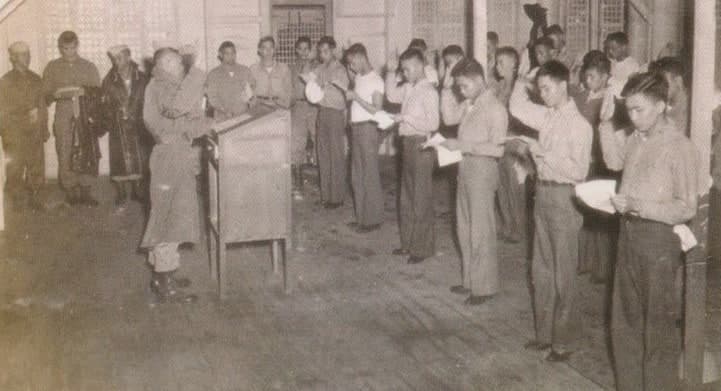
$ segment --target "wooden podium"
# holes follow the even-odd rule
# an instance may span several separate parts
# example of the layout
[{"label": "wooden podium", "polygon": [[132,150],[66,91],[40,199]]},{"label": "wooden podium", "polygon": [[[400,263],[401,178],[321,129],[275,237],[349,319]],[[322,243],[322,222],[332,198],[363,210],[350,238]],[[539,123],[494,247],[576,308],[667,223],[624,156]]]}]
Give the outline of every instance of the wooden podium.
[{"label": "wooden podium", "polygon": [[254,112],[214,125],[212,135],[207,137],[206,163],[207,167],[208,218],[207,219],[211,276],[218,281],[218,292],[221,299],[225,297],[227,290],[227,263],[226,246],[230,243],[261,241],[271,242],[273,272],[281,275],[284,292],[287,286],[286,263],[292,227],[290,157],[290,113],[286,110],[263,110]]}]

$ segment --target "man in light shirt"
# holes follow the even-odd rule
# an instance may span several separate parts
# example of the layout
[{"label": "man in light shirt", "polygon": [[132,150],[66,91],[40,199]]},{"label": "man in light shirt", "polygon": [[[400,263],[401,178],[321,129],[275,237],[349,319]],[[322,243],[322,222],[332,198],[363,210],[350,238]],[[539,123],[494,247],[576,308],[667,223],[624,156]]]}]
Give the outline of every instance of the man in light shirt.
[{"label": "man in light shirt", "polygon": [[685,84],[685,68],[683,63],[678,57],[663,57],[649,64],[649,72],[657,72],[664,76],[669,86],[668,95],[668,105],[666,113],[669,118],[676,124],[676,129],[683,134],[688,136],[689,128],[689,114],[688,116],[689,106],[688,95]]},{"label": "man in light shirt", "polygon": [[469,295],[464,304],[471,305],[480,305],[494,296],[499,291],[499,281],[495,210],[495,197],[499,182],[498,160],[503,154],[503,144],[508,126],[508,113],[505,107],[495,96],[495,91],[487,86],[482,66],[473,59],[464,59],[454,68],[453,77],[465,100],[461,106],[453,104],[452,90],[446,88],[442,90],[441,108],[444,124],[459,124],[458,138],[447,139],[443,145],[451,150],[460,150],[464,156],[459,167],[457,190],[457,232],[462,258],[462,284],[451,288],[452,292],[463,295]]},{"label": "man in light shirt", "polygon": [[550,61],[539,68],[535,81],[545,105],[534,104],[529,98],[528,83],[519,81],[514,88],[510,101],[511,114],[539,133],[539,141],[529,139],[529,149],[536,164],[538,176],[534,209],[535,232],[532,265],[532,277],[536,339],[526,344],[527,349],[541,350],[552,349],[546,360],[554,362],[568,360],[572,351],[570,346],[580,329],[579,311],[576,305],[576,276],[579,232],[582,225],[582,216],[574,203],[574,186],[585,180],[589,169],[593,134],[591,126],[582,115],[568,94],[569,69],[559,61]]},{"label": "man in light shirt", "polygon": [[[399,77],[393,72],[388,72],[386,79],[386,90],[387,98],[390,102],[402,104],[401,113],[394,118],[400,123],[399,132],[402,146],[401,155],[402,166],[401,170],[400,225],[401,247],[393,251],[394,255],[409,256],[408,264],[417,264],[434,255],[435,251],[434,219],[432,181],[432,174],[436,157],[432,151],[420,149],[427,137],[439,128],[439,96],[435,86],[425,77],[425,59],[423,53],[416,49],[408,49],[399,57],[403,75],[407,82],[399,86]],[[397,69],[398,60],[392,57],[388,64],[388,69]]]},{"label": "man in light shirt", "polygon": [[210,71],[207,77],[207,89],[208,103],[214,108],[214,118],[219,121],[223,121],[240,115],[247,112],[250,98],[251,98],[250,87],[251,76],[249,68],[243,65],[237,63],[236,45],[229,41],[225,41],[220,46],[218,52],[218,57],[221,62],[219,66]]},{"label": "man in light shirt", "polygon": [[354,88],[348,91],[346,96],[351,102],[351,181],[353,192],[357,229],[358,233],[367,233],[378,229],[382,225],[384,206],[378,162],[378,153],[379,143],[377,126],[373,119],[373,115],[382,109],[385,87],[383,79],[374,71],[369,62],[366,49],[360,42],[349,47],[346,52],[346,59],[349,69],[354,76]]},{"label": "man in light shirt", "polygon": [[251,84],[254,96],[250,104],[260,104],[266,107],[275,109],[276,108],[288,109],[290,105],[292,93],[292,85],[290,69],[286,64],[280,62],[275,59],[275,40],[271,36],[267,36],[260,39],[258,46],[259,62],[254,64],[250,68],[252,79]]}]

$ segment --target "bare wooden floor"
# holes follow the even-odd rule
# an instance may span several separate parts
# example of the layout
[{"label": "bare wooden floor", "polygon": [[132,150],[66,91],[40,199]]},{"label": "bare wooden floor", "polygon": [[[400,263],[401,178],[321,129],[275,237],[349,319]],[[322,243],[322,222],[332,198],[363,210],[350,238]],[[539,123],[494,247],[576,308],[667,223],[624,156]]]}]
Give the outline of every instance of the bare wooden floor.
[{"label": "bare wooden floor", "polygon": [[533,334],[522,244],[502,246],[502,293],[482,308],[468,308],[448,288],[460,279],[460,267],[451,232],[447,198],[438,197],[438,256],[415,267],[388,253],[398,244],[392,193],[388,192],[386,225],[379,231],[362,237],[345,227],[353,219],[350,205],[332,212],[318,209],[313,196],[295,205],[297,243],[289,269],[291,294],[283,296],[277,278],[270,273],[269,248],[262,245],[239,246],[230,252],[231,294],[225,303],[216,300],[203,245],[183,251],[183,274],[192,277],[201,301],[194,306],[153,306],[147,287],[148,275],[143,256],[136,251],[144,223],[139,205],[117,212],[109,203],[96,210],[54,209],[43,214],[11,214],[0,259],[0,352],[0,390],[512,390],[594,390],[612,387],[612,374],[606,350],[606,335],[603,318],[604,288],[578,277],[583,285],[584,336],[569,364],[548,364],[541,353],[524,352],[523,345]]}]

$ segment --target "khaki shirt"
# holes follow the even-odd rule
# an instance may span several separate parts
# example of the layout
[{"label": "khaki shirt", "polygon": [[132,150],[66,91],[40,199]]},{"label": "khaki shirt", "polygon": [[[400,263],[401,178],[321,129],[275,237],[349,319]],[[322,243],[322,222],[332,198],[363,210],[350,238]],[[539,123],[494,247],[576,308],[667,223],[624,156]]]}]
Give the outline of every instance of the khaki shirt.
[{"label": "khaki shirt", "polygon": [[394,74],[389,72],[386,79],[386,89],[387,99],[391,102],[401,104],[401,113],[405,119],[399,126],[399,136],[425,136],[437,130],[440,124],[440,118],[439,95],[435,86],[427,79],[423,79],[413,84],[409,83],[405,83],[400,86],[397,85],[397,80]]},{"label": "khaki shirt", "polygon": [[290,108],[293,85],[292,87],[291,73],[289,67],[283,63],[275,61],[270,73],[261,63],[254,64],[249,68],[252,76],[251,86],[255,95],[261,97],[276,97],[279,105],[284,108]]},{"label": "khaki shirt", "polygon": [[[495,96],[493,90],[488,89],[477,97],[473,103],[466,99],[460,106],[452,105],[443,105],[441,109],[445,123],[449,125],[459,124],[458,133],[458,139],[462,145],[461,150],[465,153],[476,156],[482,156],[499,158],[503,153],[503,141],[506,136],[508,125],[508,114],[506,109],[503,105]],[[444,90],[443,94],[451,94],[449,90]]]},{"label": "khaki shirt", "polygon": [[335,82],[347,90],[349,84],[349,80],[346,68],[338,61],[334,59],[325,64],[321,64],[315,69],[318,77],[317,82],[323,89],[324,93],[324,97],[319,103],[320,106],[339,110],[346,110],[347,104],[344,93],[331,82]]},{"label": "khaki shirt", "polygon": [[624,170],[619,193],[640,200],[640,217],[672,225],[682,224],[693,218],[696,213],[700,182],[698,170],[699,166],[699,154],[694,144],[678,130],[674,123],[664,119],[658,124],[656,134],[647,138],[637,131],[627,137],[623,137],[623,132],[616,133],[608,123],[601,124],[600,135],[604,158],[608,167],[616,171]]},{"label": "khaki shirt", "polygon": [[215,118],[221,120],[229,119],[244,113],[248,110],[248,101],[251,97],[247,94],[251,89],[250,85],[252,76],[249,68],[239,64],[235,64],[231,66],[221,65],[210,71],[207,77],[207,89],[208,103],[215,109]]},{"label": "khaki shirt", "polygon": [[593,134],[591,126],[579,111],[573,99],[569,97],[568,101],[562,106],[558,108],[551,108],[531,102],[525,84],[521,82],[517,82],[510,99],[510,113],[523,123],[539,132],[539,143],[544,155],[536,160],[539,180],[555,182],[562,184],[575,184],[583,182],[587,177],[590,165]]},{"label": "khaki shirt", "polygon": [[[58,89],[66,87],[101,87],[101,82],[99,73],[95,65],[91,62],[82,58],[78,58],[74,61],[68,61],[61,57],[48,63],[43,73],[43,91],[47,99],[51,98]],[[56,112],[56,119],[60,115],[67,116],[72,110],[72,102],[68,99],[57,101]],[[48,99],[49,102],[54,99]]]}]

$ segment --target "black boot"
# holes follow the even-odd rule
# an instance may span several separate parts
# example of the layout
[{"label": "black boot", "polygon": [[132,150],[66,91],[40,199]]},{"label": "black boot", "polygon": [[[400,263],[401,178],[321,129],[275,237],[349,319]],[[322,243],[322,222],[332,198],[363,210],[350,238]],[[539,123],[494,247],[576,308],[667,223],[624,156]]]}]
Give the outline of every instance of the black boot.
[{"label": "black boot", "polygon": [[91,207],[95,207],[99,205],[98,201],[93,198],[91,192],[91,187],[89,186],[83,186],[81,187],[80,188],[80,195],[79,197],[80,203]]},{"label": "black boot", "polygon": [[121,181],[122,182],[115,182],[116,191],[115,206],[119,206],[123,205],[127,203],[128,195],[126,189],[125,183]]},{"label": "black boot", "polygon": [[164,303],[180,303],[178,304],[192,303],[197,301],[197,296],[180,291],[172,277],[172,272],[153,272],[152,278],[150,284],[151,290],[155,295],[159,302]]}]

